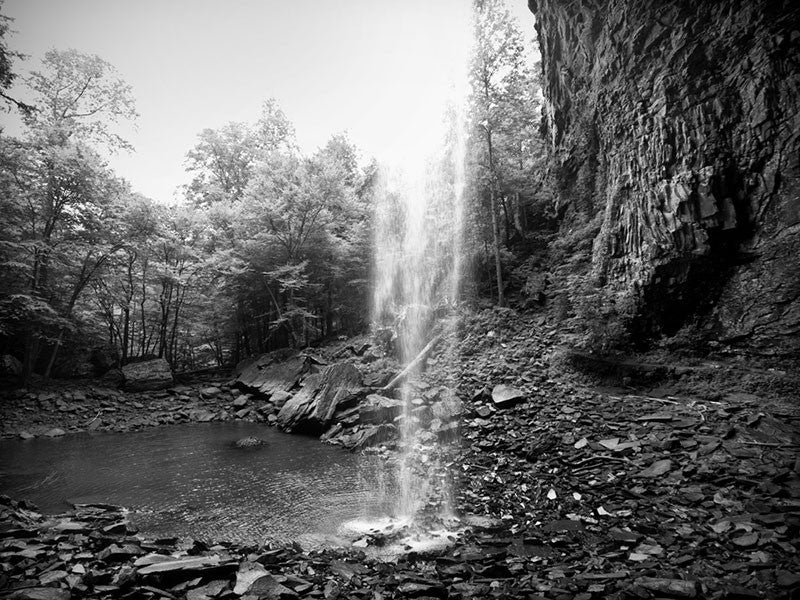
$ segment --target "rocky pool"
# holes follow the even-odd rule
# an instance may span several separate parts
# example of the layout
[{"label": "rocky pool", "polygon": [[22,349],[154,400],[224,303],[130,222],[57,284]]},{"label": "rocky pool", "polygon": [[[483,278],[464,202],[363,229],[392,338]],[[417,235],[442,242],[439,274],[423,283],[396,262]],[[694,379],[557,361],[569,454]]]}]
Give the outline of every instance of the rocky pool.
[{"label": "rocky pool", "polygon": [[[25,441],[7,440],[0,442],[0,493],[34,502],[41,511],[55,513],[70,508],[70,503],[110,503],[130,508],[129,519],[146,538],[179,536],[251,543],[295,540],[308,547],[343,542],[342,524],[384,512],[384,495],[372,469],[364,469],[357,455],[321,443],[316,439],[287,435],[263,425],[243,422],[180,425],[131,433],[84,433],[55,438],[38,438]],[[235,448],[236,440],[253,435],[268,442],[260,448]]]}]

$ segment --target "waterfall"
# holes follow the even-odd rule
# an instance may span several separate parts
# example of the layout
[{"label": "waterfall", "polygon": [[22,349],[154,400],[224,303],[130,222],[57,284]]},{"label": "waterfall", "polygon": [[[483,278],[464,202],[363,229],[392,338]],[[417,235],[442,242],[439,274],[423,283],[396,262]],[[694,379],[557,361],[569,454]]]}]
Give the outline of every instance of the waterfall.
[{"label": "waterfall", "polygon": [[[390,329],[395,336],[396,355],[402,368],[411,365],[427,345],[437,341],[436,356],[444,355],[452,337],[463,266],[462,234],[464,215],[465,146],[463,107],[455,101],[448,109],[446,138],[437,152],[419,153],[416,163],[408,164],[402,169],[383,169],[376,201],[373,324],[376,329]],[[428,424],[431,408],[430,398],[421,395],[417,386],[424,361],[420,361],[402,381],[396,393],[403,402],[397,463],[397,488],[394,513],[403,521],[415,523],[423,510],[429,518],[433,510],[440,518],[452,515],[451,492],[438,438],[442,434]],[[455,381],[435,382],[452,390]]]}]

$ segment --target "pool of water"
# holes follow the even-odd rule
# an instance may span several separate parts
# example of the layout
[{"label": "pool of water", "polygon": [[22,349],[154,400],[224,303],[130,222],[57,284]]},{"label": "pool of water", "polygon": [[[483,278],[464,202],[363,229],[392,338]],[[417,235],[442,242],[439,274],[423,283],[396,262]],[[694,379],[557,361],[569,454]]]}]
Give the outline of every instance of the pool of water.
[{"label": "pool of water", "polygon": [[[125,506],[130,509],[129,519],[145,537],[176,536],[254,543],[295,540],[308,547],[344,543],[342,524],[386,511],[384,492],[376,482],[373,468],[365,469],[357,455],[323,444],[315,439],[283,434],[274,429],[251,422],[189,424],[130,433],[87,433],[23,441],[9,440],[0,442],[0,493],[34,502],[42,512],[59,512],[70,508],[70,502],[101,502]],[[268,441],[266,446],[256,449],[235,448],[235,440],[252,435]]]}]

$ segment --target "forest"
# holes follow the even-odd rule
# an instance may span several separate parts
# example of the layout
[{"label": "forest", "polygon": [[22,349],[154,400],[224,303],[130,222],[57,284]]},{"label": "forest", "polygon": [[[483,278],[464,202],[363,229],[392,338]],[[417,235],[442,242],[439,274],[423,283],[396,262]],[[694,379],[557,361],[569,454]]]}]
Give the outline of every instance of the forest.
[{"label": "forest", "polygon": [[[192,176],[176,205],[140,194],[107,166],[107,154],[132,149],[115,131],[115,123],[137,119],[134,94],[111,63],[70,50],[52,50],[43,57],[40,70],[17,74],[9,20],[2,21],[2,84],[5,91],[18,78],[34,94],[27,105],[3,93],[5,110],[22,112],[25,130],[17,137],[2,133],[2,210],[0,325],[0,352],[20,360],[25,378],[84,375],[116,364],[162,356],[178,371],[235,364],[244,357],[283,347],[302,347],[369,328],[374,199],[382,167],[339,133],[310,156],[297,147],[293,125],[275,101],[267,98],[256,122],[231,122],[221,128],[198,131],[195,146],[186,149],[185,170]],[[552,227],[551,198],[547,192],[544,145],[539,129],[542,99],[535,66],[516,23],[498,1],[483,3],[475,22],[476,42],[470,65],[467,202],[471,225],[468,262],[475,277],[463,302],[490,300],[505,305],[508,286],[525,287],[527,246],[541,242]],[[440,161],[454,151],[455,133],[442,143]]]}]

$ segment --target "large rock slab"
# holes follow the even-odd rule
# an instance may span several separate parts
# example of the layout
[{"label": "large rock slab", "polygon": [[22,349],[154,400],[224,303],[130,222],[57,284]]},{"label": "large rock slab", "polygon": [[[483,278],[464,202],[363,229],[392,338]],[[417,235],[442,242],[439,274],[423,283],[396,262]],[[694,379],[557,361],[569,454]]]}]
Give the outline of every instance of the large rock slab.
[{"label": "large rock slab", "polygon": [[325,368],[321,373],[308,376],[304,381],[301,390],[285,403],[278,413],[277,422],[280,427],[288,431],[321,434],[331,422],[337,408],[344,408],[357,402],[362,390],[362,376],[360,371],[350,363],[339,363]]},{"label": "large rock slab", "polygon": [[307,370],[306,360],[304,356],[292,351],[280,350],[266,354],[238,363],[236,370],[236,381],[240,386],[268,397],[277,394],[284,394],[296,386]]},{"label": "large rock slab", "polygon": [[122,370],[125,379],[124,384],[125,391],[144,391],[165,389],[173,385],[174,381],[172,371],[168,362],[162,358],[147,361],[125,365]]},{"label": "large rock slab", "polygon": [[392,423],[394,419],[402,414],[404,405],[402,400],[395,399],[376,394],[370,394],[359,408],[359,417],[358,422],[362,424],[375,424]]}]

